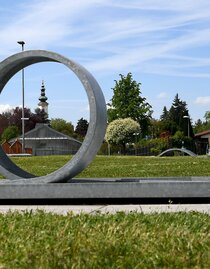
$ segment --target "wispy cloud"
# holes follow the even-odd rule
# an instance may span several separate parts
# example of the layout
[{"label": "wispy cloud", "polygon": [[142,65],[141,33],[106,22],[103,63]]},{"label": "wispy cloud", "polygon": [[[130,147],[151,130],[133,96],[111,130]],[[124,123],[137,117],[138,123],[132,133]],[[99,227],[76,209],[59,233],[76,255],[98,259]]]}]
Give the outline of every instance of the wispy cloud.
[{"label": "wispy cloud", "polygon": [[195,104],[202,105],[210,105],[210,96],[200,96],[202,97],[197,97],[195,101]]},{"label": "wispy cloud", "polygon": [[[146,0],[141,1],[133,0],[127,2],[119,0],[79,0],[75,1],[63,0],[41,0],[37,1],[27,1],[17,2],[15,8],[19,11],[12,14],[10,22],[0,27],[0,36],[1,40],[0,49],[2,57],[8,55],[17,50],[16,40],[22,39],[27,42],[26,48],[37,48],[54,50],[58,48],[63,50],[70,49],[75,57],[80,59],[93,72],[118,72],[134,70],[150,73],[159,73],[168,70],[165,75],[188,76],[195,74],[200,77],[208,76],[209,72],[204,69],[210,65],[205,56],[198,55],[202,48],[210,45],[210,26],[210,2],[206,0],[196,1],[188,0],[184,1]],[[179,58],[187,52],[189,57],[182,60],[175,66],[171,66],[172,58],[168,58],[169,54]],[[201,67],[201,71],[197,72],[196,67]],[[157,66],[155,61],[160,62]]]},{"label": "wispy cloud", "polygon": [[162,92],[158,94],[157,97],[158,99],[162,99],[166,98],[168,94],[166,92]]},{"label": "wispy cloud", "polygon": [[17,40],[22,39],[26,41],[29,45],[34,47],[43,48],[48,46],[53,43],[60,42],[66,38],[75,31],[74,23],[79,17],[85,15],[83,12],[90,7],[98,1],[92,0],[83,1],[85,0],[72,1],[64,0],[58,1],[52,0],[48,0],[44,1],[40,0],[38,1],[33,1],[29,2],[25,1],[15,3],[15,7],[18,12],[11,17],[10,23],[7,23],[4,27],[2,26],[0,30],[1,43],[0,46],[2,54],[14,49],[15,44]]}]

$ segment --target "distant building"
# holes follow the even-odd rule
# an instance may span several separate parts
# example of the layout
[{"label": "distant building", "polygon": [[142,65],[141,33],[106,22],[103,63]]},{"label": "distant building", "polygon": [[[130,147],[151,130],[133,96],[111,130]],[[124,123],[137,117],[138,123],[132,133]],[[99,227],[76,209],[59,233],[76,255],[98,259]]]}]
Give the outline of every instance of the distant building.
[{"label": "distant building", "polygon": [[198,155],[199,154],[209,154],[210,137],[210,130],[206,130],[208,131],[205,131],[198,133],[195,134],[194,137],[196,145]]},{"label": "distant building", "polygon": [[[32,153],[32,155],[38,156],[49,155],[66,155],[75,154],[78,150],[80,147],[82,143],[79,141],[64,134],[57,131],[52,128],[47,124],[37,123],[39,124],[36,124],[35,128],[25,134],[25,147],[31,149]],[[20,143],[22,139],[22,137],[21,136],[19,139]]]},{"label": "distant building", "polygon": [[[45,155],[68,155],[76,153],[80,147],[82,143],[75,139],[57,131],[51,127],[47,124],[43,123],[37,123],[34,129],[30,130],[29,132],[25,133],[25,153],[27,153],[38,156]],[[8,154],[22,154],[22,136],[11,140],[2,144],[2,149]],[[48,107],[47,98],[45,94],[45,89],[44,82],[42,82],[41,93],[39,100],[38,107],[42,110],[48,115]]]},{"label": "distant building", "polygon": [[[5,141],[1,146],[5,153],[12,155],[22,154],[22,144],[17,138],[16,140],[9,142]],[[25,148],[25,154],[29,154],[31,155],[32,153],[32,149],[30,148]]]}]

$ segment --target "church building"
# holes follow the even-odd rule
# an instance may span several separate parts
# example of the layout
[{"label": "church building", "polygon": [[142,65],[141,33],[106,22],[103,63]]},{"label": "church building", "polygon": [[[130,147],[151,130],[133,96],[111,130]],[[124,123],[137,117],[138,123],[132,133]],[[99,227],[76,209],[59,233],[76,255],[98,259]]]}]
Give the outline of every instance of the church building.
[{"label": "church building", "polygon": [[[25,133],[24,139],[25,143],[25,153],[29,153],[36,156],[51,155],[71,155],[76,153],[80,147],[82,143],[75,139],[53,129],[49,124],[43,123],[37,123],[34,129],[30,130],[29,132]],[[21,146],[17,147],[17,145],[22,144],[22,136],[11,140],[2,145],[2,147],[6,153],[11,154],[21,154],[22,152]],[[42,80],[41,93],[39,100],[38,106],[40,110],[45,112],[48,119],[48,104],[47,99],[45,92],[45,88],[44,83]]]}]

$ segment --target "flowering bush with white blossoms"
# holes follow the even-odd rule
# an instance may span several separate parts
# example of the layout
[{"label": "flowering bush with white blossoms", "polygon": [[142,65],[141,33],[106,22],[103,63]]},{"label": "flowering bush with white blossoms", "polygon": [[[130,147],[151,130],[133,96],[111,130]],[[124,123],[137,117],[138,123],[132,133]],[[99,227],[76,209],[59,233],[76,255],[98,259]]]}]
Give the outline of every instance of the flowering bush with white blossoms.
[{"label": "flowering bush with white blossoms", "polygon": [[130,142],[134,139],[134,134],[140,132],[140,127],[139,123],[130,118],[125,118],[123,119],[118,119],[113,121],[108,125],[105,137],[105,140],[110,144],[118,144],[125,145],[125,143]]}]

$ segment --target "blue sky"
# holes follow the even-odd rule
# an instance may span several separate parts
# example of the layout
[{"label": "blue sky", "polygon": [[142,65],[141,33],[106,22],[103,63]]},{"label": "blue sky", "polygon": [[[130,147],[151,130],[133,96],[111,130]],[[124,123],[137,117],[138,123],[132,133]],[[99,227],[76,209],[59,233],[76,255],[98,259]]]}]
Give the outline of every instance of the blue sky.
[{"label": "blue sky", "polygon": [[[153,117],[158,119],[165,104],[169,108],[177,92],[181,99],[187,102],[189,111],[193,122],[199,118],[203,119],[204,113],[210,109],[210,0],[204,0],[181,0],[172,1],[160,0],[61,0],[24,0],[20,1],[12,0],[2,1],[0,7],[0,61],[15,53],[19,52],[22,48],[16,42],[23,39],[26,43],[25,49],[41,49],[53,51],[72,59],[87,68],[100,84],[107,102],[111,99],[113,93],[114,81],[119,79],[119,74],[132,73],[135,80],[142,83],[141,88],[142,94],[153,107]],[[64,66],[54,63],[39,63],[25,69],[25,105],[33,110],[37,107],[42,80],[44,80],[49,103],[49,112],[50,118],[60,117],[75,124],[79,118],[89,118],[87,97],[82,86],[76,77]],[[6,108],[21,105],[21,73],[19,72],[7,84],[0,97],[0,111]]]}]

